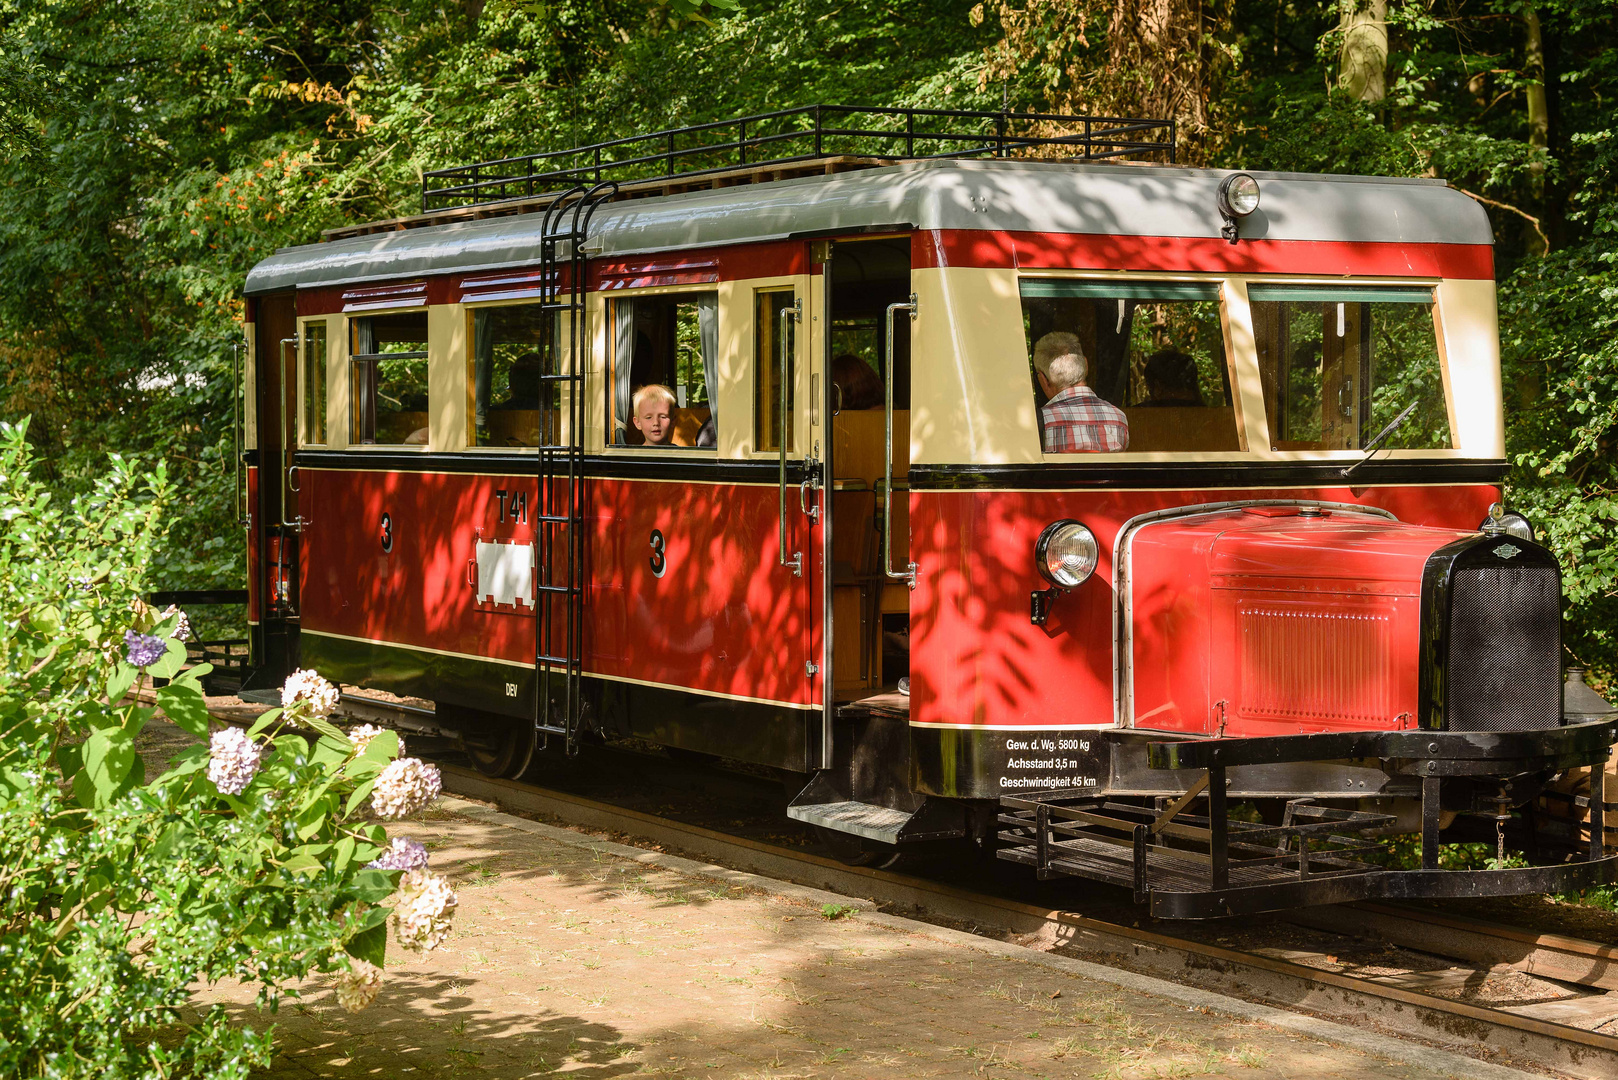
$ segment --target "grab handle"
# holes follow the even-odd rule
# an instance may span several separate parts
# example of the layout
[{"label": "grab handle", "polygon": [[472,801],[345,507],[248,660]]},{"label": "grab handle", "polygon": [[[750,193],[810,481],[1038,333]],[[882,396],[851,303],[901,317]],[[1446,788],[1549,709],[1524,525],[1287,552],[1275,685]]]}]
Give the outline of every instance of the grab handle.
[{"label": "grab handle", "polygon": [[915,590],[917,563],[909,562],[905,571],[895,571],[892,566],[891,534],[892,518],[894,390],[894,364],[895,312],[906,311],[913,321],[917,313],[917,296],[912,292],[908,302],[891,304],[886,308],[885,390],[884,514],[883,519],[883,567],[886,578],[905,581],[911,590]]},{"label": "grab handle", "polygon": [[779,566],[792,568],[794,576],[803,576],[803,557],[801,552],[795,552],[788,559],[786,477],[790,418],[787,388],[790,331],[792,323],[801,316],[801,300],[795,300],[791,306],[780,308],[781,326],[779,334],[777,358],[777,391],[779,399],[779,426],[778,431],[779,459]]}]

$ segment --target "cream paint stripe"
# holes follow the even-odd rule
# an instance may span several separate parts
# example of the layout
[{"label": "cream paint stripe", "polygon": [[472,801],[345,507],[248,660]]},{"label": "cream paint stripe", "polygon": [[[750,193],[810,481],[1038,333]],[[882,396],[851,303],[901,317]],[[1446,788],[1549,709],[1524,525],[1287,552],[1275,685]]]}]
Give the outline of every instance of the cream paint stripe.
[{"label": "cream paint stripe", "polygon": [[531,662],[515,661],[475,654],[443,650],[393,641],[366,638],[310,629],[305,627],[300,630],[301,634],[375,645],[390,648],[426,653],[455,658],[461,658],[521,668],[532,669],[536,665]]},{"label": "cream paint stripe", "polygon": [[819,703],[803,704],[701,689],[677,684],[671,684],[594,672],[586,670],[583,674],[588,677],[621,683],[675,691],[729,700],[760,704],[805,711],[818,710],[822,707]]},{"label": "cream paint stripe", "polygon": [[[642,680],[585,670],[581,673],[586,677],[669,690],[737,701],[769,705],[795,710],[818,710],[820,704],[802,704],[700,689],[682,685]],[[534,663],[438,649],[392,641],[344,635],[304,628],[301,633],[311,635],[375,645],[384,647],[497,664],[526,669],[534,669]]]}]

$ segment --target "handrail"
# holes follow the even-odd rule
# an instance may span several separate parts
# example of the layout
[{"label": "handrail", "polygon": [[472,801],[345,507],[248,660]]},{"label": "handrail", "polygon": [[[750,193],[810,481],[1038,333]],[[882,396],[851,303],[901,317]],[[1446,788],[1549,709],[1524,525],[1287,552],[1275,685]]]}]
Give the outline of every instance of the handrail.
[{"label": "handrail", "polygon": [[[620,181],[693,177],[737,167],[782,165],[834,155],[847,155],[882,161],[1007,155],[1033,149],[1053,148],[1088,161],[1160,154],[1175,162],[1175,121],[1167,119],[822,104],[792,108],[593,142],[573,147],[426,171],[422,181],[422,210],[476,205],[557,193],[535,188],[555,182],[570,185],[602,182],[608,173]],[[1014,132],[1015,125],[1060,125],[1078,130],[1058,135],[1037,135]],[[894,118],[892,128],[864,126],[846,118]],[[770,154],[771,146],[803,142],[801,152]],[[794,121],[803,124],[772,131],[768,127]],[[612,152],[627,149],[630,156],[611,161]],[[728,138],[703,139],[713,133],[734,131]],[[876,141],[882,145],[849,145],[850,140]]]},{"label": "handrail", "polygon": [[781,321],[777,353],[778,361],[777,389],[779,400],[779,425],[777,435],[779,455],[779,566],[792,568],[794,576],[803,576],[803,556],[801,551],[787,558],[787,520],[786,473],[790,427],[789,398],[787,390],[789,347],[792,325],[801,315],[801,299],[795,299],[793,304],[779,309]]},{"label": "handrail", "polygon": [[893,570],[891,559],[892,551],[891,536],[893,480],[894,356],[895,327],[894,318],[896,312],[905,310],[913,321],[917,314],[917,296],[911,292],[908,302],[890,304],[886,310],[886,334],[884,375],[885,387],[885,444],[884,467],[883,570],[887,578],[904,581],[912,591],[916,588],[916,573],[918,565],[907,560],[907,569],[901,572]]}]

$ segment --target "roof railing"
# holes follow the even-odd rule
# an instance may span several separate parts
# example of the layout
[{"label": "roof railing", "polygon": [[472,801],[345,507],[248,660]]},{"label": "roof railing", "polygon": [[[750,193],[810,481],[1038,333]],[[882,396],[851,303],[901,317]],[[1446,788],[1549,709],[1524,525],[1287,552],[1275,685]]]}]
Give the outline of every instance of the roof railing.
[{"label": "roof railing", "polygon": [[831,105],[819,104],[659,131],[569,148],[430,171],[423,174],[422,212],[540,197],[582,183],[675,181],[717,173],[782,166],[834,157],[879,163],[934,158],[1062,157],[1086,161],[1153,158],[1175,162],[1174,120],[1033,113]]}]

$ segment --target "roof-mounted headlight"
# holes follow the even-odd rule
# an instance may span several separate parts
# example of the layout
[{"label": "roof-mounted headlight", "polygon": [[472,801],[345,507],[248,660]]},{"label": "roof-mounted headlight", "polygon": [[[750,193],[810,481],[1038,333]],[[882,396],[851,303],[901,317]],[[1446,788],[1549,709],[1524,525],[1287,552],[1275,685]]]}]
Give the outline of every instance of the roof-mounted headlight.
[{"label": "roof-mounted headlight", "polygon": [[1220,183],[1217,190],[1217,205],[1224,222],[1221,231],[1223,237],[1233,245],[1239,238],[1238,220],[1250,215],[1258,208],[1260,201],[1260,190],[1257,180],[1249,174],[1238,172],[1225,177]]},{"label": "roof-mounted headlight", "polygon": [[1051,523],[1042,532],[1035,544],[1035,561],[1039,573],[1054,586],[1065,589],[1075,588],[1094,573],[1099,559],[1099,545],[1093,533],[1085,526],[1069,518]]},{"label": "roof-mounted headlight", "polygon": [[1530,522],[1521,514],[1508,510],[1500,503],[1495,503],[1490,506],[1488,515],[1479,526],[1479,531],[1494,535],[1503,533],[1530,542],[1535,541],[1535,532]]}]

